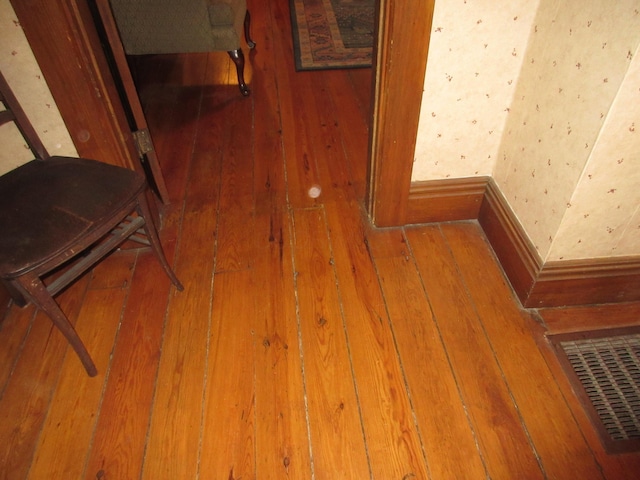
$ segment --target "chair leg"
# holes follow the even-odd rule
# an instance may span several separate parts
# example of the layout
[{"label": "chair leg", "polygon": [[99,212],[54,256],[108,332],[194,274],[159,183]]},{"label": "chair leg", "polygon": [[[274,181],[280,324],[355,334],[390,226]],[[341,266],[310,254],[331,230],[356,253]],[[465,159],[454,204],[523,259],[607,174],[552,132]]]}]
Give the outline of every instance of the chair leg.
[{"label": "chair leg", "polygon": [[4,287],[7,291],[13,300],[14,304],[22,308],[26,306],[30,301],[25,297],[20,289],[16,288],[12,282],[8,280],[2,279],[2,283]]},{"label": "chair leg", "polygon": [[37,307],[46,313],[50,318],[54,324],[61,332],[75,351],[89,376],[94,377],[97,373],[97,369],[82,341],[66,316],[47,290],[46,287],[38,277],[34,275],[26,275],[16,280],[14,286]]},{"label": "chair leg", "polygon": [[245,62],[244,55],[241,48],[227,52],[236,66],[239,87],[241,92],[243,96],[248,96],[250,93],[244,79],[244,66]]},{"label": "chair leg", "polygon": [[249,48],[251,49],[255,48],[256,44],[251,38],[250,31],[250,22],[251,20],[249,11],[247,10],[245,15],[244,22],[244,31],[245,39]]},{"label": "chair leg", "polygon": [[152,250],[158,260],[169,278],[174,285],[179,291],[183,291],[184,287],[183,286],[168,263],[160,241],[158,235],[148,203],[144,192],[138,197],[138,212],[145,221],[144,228]]}]

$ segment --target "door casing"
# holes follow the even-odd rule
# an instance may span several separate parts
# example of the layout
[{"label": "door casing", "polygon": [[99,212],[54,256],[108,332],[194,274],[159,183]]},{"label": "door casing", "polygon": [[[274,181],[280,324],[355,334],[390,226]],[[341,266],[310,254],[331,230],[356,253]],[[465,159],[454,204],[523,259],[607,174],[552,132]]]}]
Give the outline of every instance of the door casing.
[{"label": "door casing", "polygon": [[[136,148],[126,115],[97,34],[88,0],[10,0],[78,151],[83,157],[108,159],[111,163],[137,169],[141,168]],[[430,35],[435,0],[377,0],[378,17],[374,54],[371,120],[366,205],[372,221],[378,226],[403,225],[405,222]]]}]

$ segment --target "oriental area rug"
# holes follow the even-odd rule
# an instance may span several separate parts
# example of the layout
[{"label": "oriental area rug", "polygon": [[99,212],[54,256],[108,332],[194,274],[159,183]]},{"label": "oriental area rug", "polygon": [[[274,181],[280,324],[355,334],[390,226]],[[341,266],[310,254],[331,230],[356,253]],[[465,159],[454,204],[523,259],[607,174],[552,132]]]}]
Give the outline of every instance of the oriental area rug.
[{"label": "oriental area rug", "polygon": [[370,67],[372,63],[372,52],[375,24],[375,0],[290,0],[290,6],[296,65],[297,70],[307,70]]}]

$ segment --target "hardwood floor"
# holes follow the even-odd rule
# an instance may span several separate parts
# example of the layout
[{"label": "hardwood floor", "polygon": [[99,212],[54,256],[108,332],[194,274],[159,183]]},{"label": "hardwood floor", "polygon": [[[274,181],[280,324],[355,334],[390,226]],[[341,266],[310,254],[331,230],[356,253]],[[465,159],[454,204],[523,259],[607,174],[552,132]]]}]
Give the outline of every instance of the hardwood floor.
[{"label": "hardwood floor", "polygon": [[[637,479],[640,454],[606,455],[544,338],[546,313],[521,310],[476,222],[376,229],[368,223],[362,204],[365,186],[370,70],[294,72],[287,1],[250,2],[257,49],[249,57],[250,98],[240,97],[231,63],[225,53],[141,58],[136,63],[136,78],[172,201],[163,211],[162,244],[186,290],[177,293],[147,250],[119,250],[58,297],[95,360],[100,374],[91,379],[48,319],[31,307],[7,309],[0,331],[0,479],[236,479],[267,478],[314,479]],[[547,316],[554,332],[576,324],[570,313],[554,311]],[[318,199],[307,194],[313,184],[322,187]],[[617,313],[627,322],[637,319],[637,305],[633,316]]]}]

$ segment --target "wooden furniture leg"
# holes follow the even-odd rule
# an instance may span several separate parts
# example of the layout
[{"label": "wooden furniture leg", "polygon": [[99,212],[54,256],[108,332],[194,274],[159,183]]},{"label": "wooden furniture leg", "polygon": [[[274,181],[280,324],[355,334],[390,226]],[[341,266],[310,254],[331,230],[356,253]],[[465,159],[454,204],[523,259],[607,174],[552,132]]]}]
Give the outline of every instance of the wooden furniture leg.
[{"label": "wooden furniture leg", "polygon": [[88,375],[92,377],[97,374],[97,369],[81,339],[76,332],[74,328],[38,276],[31,274],[27,274],[17,278],[12,285],[17,288],[25,298],[27,298],[36,306],[48,315],[54,324],[60,331],[68,341],[80,359]]},{"label": "wooden furniture leg", "polygon": [[237,74],[240,91],[243,96],[248,96],[250,92],[245,82],[244,77],[244,70],[245,60],[244,55],[242,49],[237,49],[228,52],[231,59],[234,63],[236,67]]}]

